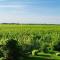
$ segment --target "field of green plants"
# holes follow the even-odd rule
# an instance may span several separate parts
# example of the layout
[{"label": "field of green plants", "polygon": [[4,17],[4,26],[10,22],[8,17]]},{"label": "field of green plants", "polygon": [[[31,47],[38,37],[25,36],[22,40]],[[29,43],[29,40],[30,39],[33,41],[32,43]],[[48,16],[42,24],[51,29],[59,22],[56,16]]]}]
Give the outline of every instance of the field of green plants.
[{"label": "field of green plants", "polygon": [[[27,25],[23,24],[0,24],[0,45],[2,46],[4,47],[2,48],[0,46],[0,51],[1,51],[0,55],[1,57],[1,53],[5,56],[3,57],[2,55],[1,60],[3,60],[4,57],[5,58],[6,53],[8,55],[7,51],[8,53],[10,50],[9,50],[11,47],[10,46],[9,44],[8,46],[10,47],[9,49],[6,50],[2,49],[5,47],[3,46],[7,46],[5,45],[9,43],[6,42],[10,40],[15,40],[19,43],[17,44],[22,47],[22,51],[24,51],[24,53],[28,56],[24,58],[26,59],[24,60],[41,60],[39,59],[44,60],[60,60],[60,25],[39,25],[29,24],[31,25],[25,24]],[[22,54],[24,55],[25,54],[21,53]],[[14,44],[10,44],[12,45]],[[11,48],[11,52],[12,50]],[[19,51],[21,52],[21,50]],[[4,53],[2,53],[3,51]],[[21,60],[23,60],[22,58]]]}]

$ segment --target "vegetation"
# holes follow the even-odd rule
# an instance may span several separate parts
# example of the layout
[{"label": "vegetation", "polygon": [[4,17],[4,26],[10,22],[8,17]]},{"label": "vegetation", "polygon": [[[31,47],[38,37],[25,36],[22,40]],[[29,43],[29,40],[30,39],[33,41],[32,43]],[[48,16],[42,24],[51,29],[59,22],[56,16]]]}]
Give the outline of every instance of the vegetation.
[{"label": "vegetation", "polygon": [[[30,60],[28,59],[35,60],[40,60],[38,59],[45,60],[43,59],[49,60],[47,59],[53,60],[51,59],[57,60],[59,58],[60,60],[59,55],[60,57],[60,25],[24,25],[20,24],[22,25],[16,24],[0,24],[0,56],[1,60],[6,59],[7,60],[11,59],[10,60],[20,60],[18,59],[23,60],[21,59],[25,60],[23,59]],[[13,58],[10,59],[11,56]]]}]

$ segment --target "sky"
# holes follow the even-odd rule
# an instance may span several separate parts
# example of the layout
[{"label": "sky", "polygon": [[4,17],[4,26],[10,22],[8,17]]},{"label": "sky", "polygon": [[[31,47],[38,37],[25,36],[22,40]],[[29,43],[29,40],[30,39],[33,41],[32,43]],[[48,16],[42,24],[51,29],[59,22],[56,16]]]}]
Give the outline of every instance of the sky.
[{"label": "sky", "polygon": [[29,23],[35,24],[33,23],[38,24],[60,24],[60,0],[0,0],[0,23],[24,23],[25,24],[26,23],[31,24]]}]

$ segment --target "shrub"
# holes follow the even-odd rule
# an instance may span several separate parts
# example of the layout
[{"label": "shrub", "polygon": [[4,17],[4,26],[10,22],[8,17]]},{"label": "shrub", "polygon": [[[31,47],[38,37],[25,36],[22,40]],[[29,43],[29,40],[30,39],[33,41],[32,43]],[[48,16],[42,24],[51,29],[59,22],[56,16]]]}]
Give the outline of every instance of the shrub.
[{"label": "shrub", "polygon": [[60,51],[60,41],[58,42],[56,42],[58,43],[54,45],[54,50],[56,51]]},{"label": "shrub", "polygon": [[3,57],[3,53],[4,52],[0,51],[0,58]]},{"label": "shrub", "polygon": [[5,50],[9,52],[7,52],[6,60],[19,60],[23,55],[22,49],[18,44],[16,40],[12,39],[8,40],[5,47],[7,49]]},{"label": "shrub", "polygon": [[4,49],[3,50],[3,45],[0,45],[0,58],[3,57],[4,57],[3,51]]}]

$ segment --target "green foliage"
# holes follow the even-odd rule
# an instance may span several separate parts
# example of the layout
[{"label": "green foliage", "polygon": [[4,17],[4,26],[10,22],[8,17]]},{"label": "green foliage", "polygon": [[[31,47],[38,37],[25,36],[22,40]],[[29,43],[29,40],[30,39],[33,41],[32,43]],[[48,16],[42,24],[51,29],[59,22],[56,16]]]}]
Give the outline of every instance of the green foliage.
[{"label": "green foliage", "polygon": [[58,41],[54,46],[54,50],[59,51],[60,51],[60,41]]},{"label": "green foliage", "polygon": [[49,57],[52,55],[50,54],[46,54],[42,52],[41,54],[41,52],[36,54],[39,56],[42,56]]},{"label": "green foliage", "polygon": [[6,56],[6,60],[19,60],[22,56],[23,58],[24,54],[22,50],[21,46],[19,46],[17,41],[13,39],[11,39],[7,41],[5,47],[5,51],[7,51]]},{"label": "green foliage", "polygon": [[[13,39],[16,40],[21,47],[22,47],[23,51],[27,53],[33,51],[31,50],[38,49],[38,50],[48,53],[51,49],[51,51],[55,50],[60,51],[60,42],[59,44],[60,38],[60,25],[23,25],[9,24],[0,24],[0,45],[4,45],[5,46],[6,45],[6,41],[11,40],[9,39]],[[32,54],[35,55],[35,52]],[[4,53],[6,53],[5,51]]]},{"label": "green foliage", "polygon": [[58,56],[60,56],[60,53],[59,52],[55,54]]},{"label": "green foliage", "polygon": [[32,52],[32,56],[33,56],[37,55],[38,51],[39,50],[33,50]]}]

